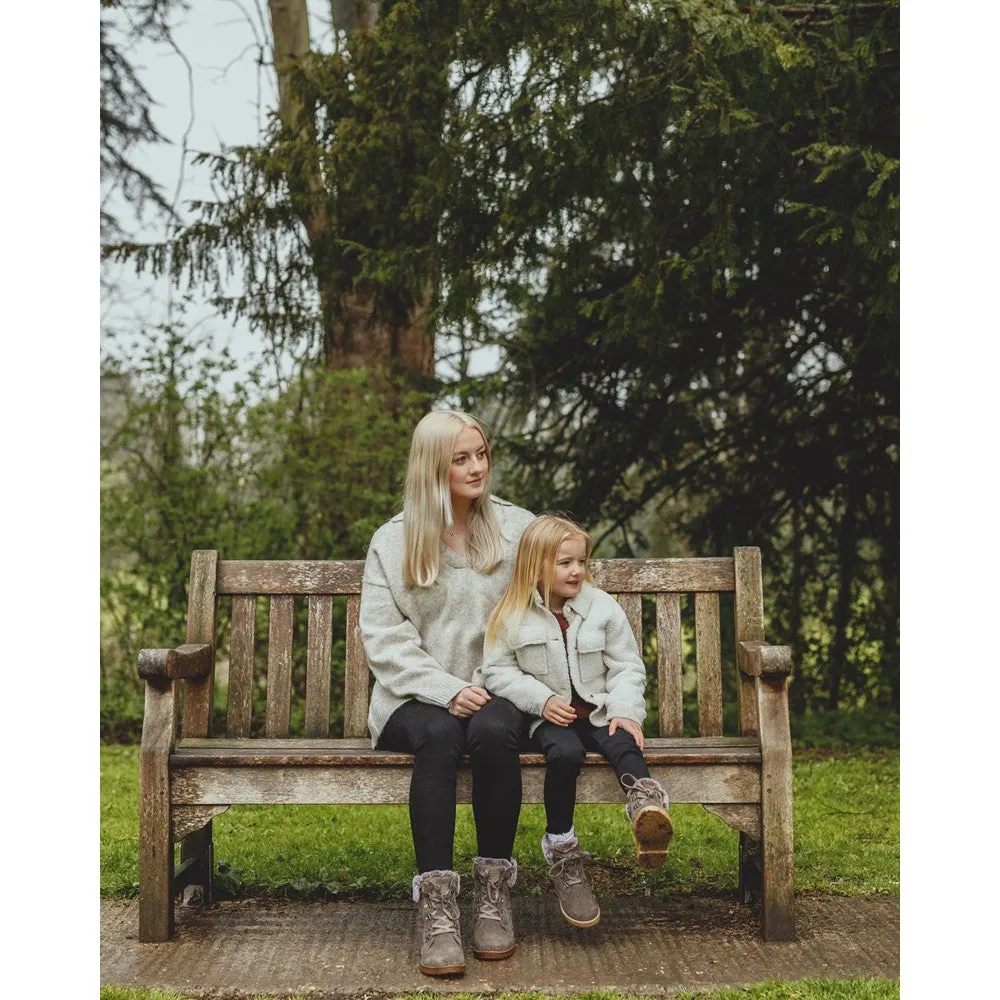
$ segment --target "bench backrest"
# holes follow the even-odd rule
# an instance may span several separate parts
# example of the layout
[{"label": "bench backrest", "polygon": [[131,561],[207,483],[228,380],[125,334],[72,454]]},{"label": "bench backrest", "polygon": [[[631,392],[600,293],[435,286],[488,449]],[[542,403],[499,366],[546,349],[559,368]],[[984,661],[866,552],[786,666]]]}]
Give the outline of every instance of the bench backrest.
[{"label": "bench backrest", "polygon": [[[266,658],[266,708],[262,735],[286,738],[290,733],[295,607],[306,605],[304,738],[330,737],[332,655],[334,631],[344,638],[343,737],[365,737],[370,677],[358,626],[363,561],[225,561],[210,549],[193,553],[189,592],[187,638],[188,643],[215,643],[220,606],[230,622],[226,736],[247,737],[251,732],[258,598],[269,601]],[[693,595],[693,629],[699,735],[709,737],[723,734],[723,647],[724,623],[719,596],[732,594],[733,641],[764,641],[760,549],[742,546],[731,557],[707,558],[595,560],[591,566],[596,585],[618,597],[643,650],[643,594],[656,609],[648,645],[656,650],[655,684],[660,736],[681,736],[683,727],[684,628],[682,621],[682,595]],[[190,738],[210,735],[214,676],[184,683],[182,735]],[[738,694],[740,734],[757,732],[753,685],[732,668],[728,675]],[[346,598],[345,618],[334,621],[334,607]]]}]

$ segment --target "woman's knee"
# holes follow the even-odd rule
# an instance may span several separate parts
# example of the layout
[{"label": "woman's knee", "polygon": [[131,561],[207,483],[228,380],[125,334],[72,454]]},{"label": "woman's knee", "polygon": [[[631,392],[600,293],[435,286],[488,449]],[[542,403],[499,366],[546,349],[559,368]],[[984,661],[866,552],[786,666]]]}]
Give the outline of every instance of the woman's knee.
[{"label": "woman's knee", "polygon": [[438,708],[434,706],[424,706],[431,711],[421,713],[420,723],[413,734],[413,751],[415,756],[453,758],[457,761],[465,751],[465,734],[459,720],[445,709]]},{"label": "woman's knee", "polygon": [[498,697],[494,697],[470,719],[468,727],[468,738],[470,753],[475,753],[482,750],[499,750],[518,753],[524,718],[519,709],[506,699]]}]

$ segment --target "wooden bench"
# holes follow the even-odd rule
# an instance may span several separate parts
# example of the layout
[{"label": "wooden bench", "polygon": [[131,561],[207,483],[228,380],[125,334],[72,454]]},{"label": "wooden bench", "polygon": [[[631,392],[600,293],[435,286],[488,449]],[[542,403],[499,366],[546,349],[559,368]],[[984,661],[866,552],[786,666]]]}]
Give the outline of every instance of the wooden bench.
[{"label": "wooden bench", "polygon": [[[214,551],[194,551],[190,577],[186,644],[170,650],[142,650],[137,668],[146,685],[140,764],[140,941],[164,941],[173,933],[174,894],[189,886],[201,886],[204,900],[210,900],[213,865],[212,818],[236,803],[405,803],[408,797],[410,755],[372,750],[366,729],[370,677],[358,627],[363,562],[225,561]],[[787,700],[790,649],[764,644],[760,549],[744,546],[727,558],[595,560],[592,569],[597,585],[618,596],[642,649],[643,593],[655,597],[656,697],[660,737],[647,740],[646,756],[651,772],[668,789],[671,803],[699,803],[739,832],[739,881],[741,901],[762,900],[762,933],[767,940],[794,939],[791,755]],[[231,600],[226,734],[211,735],[218,605]],[[308,601],[304,733],[290,737],[295,600]],[[264,736],[250,738],[257,599],[269,600]],[[333,617],[334,596],[346,596],[346,619],[337,633],[344,637],[343,738],[330,738]],[[623,801],[612,771],[598,755],[589,755],[578,786],[578,801],[612,803]],[[686,677],[697,669],[697,737],[683,737],[683,636],[693,634],[695,649]],[[524,754],[524,802],[541,803],[545,761],[539,754]],[[724,689],[738,708],[738,735],[723,735]],[[470,774],[467,767],[459,774],[459,802],[470,802]],[[735,653],[739,668],[723,672],[723,648]],[[682,617],[683,594],[693,594],[693,611]],[[735,630],[732,644],[723,641],[723,618]],[[179,842],[181,860],[175,872],[174,844]],[[178,736],[177,725],[180,694],[184,695]]]}]

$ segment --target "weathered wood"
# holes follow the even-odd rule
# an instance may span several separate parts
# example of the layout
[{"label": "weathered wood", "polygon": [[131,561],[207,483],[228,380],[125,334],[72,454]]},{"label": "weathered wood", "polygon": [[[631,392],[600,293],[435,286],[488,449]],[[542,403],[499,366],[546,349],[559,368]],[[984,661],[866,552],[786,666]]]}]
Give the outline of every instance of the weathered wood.
[{"label": "weathered wood", "polygon": [[171,832],[171,813],[169,769],[169,756],[174,744],[177,707],[176,681],[147,682],[140,752],[139,784],[140,788],[139,872],[140,887],[139,908],[139,941],[150,942],[168,940],[173,931],[173,898],[172,891],[174,860]]},{"label": "weathered wood", "polygon": [[795,940],[792,784],[792,761],[786,677],[779,675],[755,680],[758,705],[762,757],[761,774],[762,851],[763,869],[762,898],[762,927],[764,938],[769,941]]},{"label": "weathered wood", "polygon": [[[412,770],[407,766],[375,768],[364,765],[355,767],[248,767],[244,768],[186,767],[172,772],[173,801],[183,804],[296,804],[354,804],[407,803]],[[707,798],[714,803],[752,803],[760,800],[760,767],[750,764],[650,765],[650,773],[668,789],[671,803],[698,803]],[[613,770],[603,762],[584,770],[577,784],[577,802],[623,802],[624,796]],[[526,767],[522,773],[523,802],[542,803],[545,767]],[[471,768],[460,768],[458,779],[458,802],[471,803]]]},{"label": "weathered wood", "polygon": [[162,679],[205,678],[212,669],[212,655],[211,646],[207,644],[184,644],[174,649],[144,649],[139,651],[137,671],[141,679],[148,680]]},{"label": "weathered wood", "polygon": [[597,586],[611,593],[622,594],[628,593],[647,594],[660,592],[683,593],[705,591],[732,591],[735,585],[732,559],[726,558],[622,559],[593,560],[589,567]]},{"label": "weathered wood", "polygon": [[[214,849],[211,819],[199,829],[190,833],[181,843],[181,868],[190,863],[191,868],[190,873],[184,880],[184,884],[201,886],[201,902],[208,905],[212,900],[212,878],[214,867]],[[175,875],[174,882],[175,891],[179,888],[177,875]]]},{"label": "weathered wood", "polygon": [[215,817],[228,809],[229,805],[216,805],[212,806],[173,806],[171,814],[171,835],[174,843],[180,842],[187,836],[197,830],[202,828]]},{"label": "weathered wood", "polygon": [[[755,547],[736,547],[734,551],[735,579],[735,628],[737,649],[741,642],[764,642],[762,577],[760,549]],[[758,731],[755,683],[753,679],[738,670],[738,685],[741,734],[752,734]]]},{"label": "weathered wood", "polygon": [[268,647],[267,690],[265,732],[268,737],[287,736],[289,732],[294,598],[289,595],[271,596],[270,607]]},{"label": "weathered wood", "polygon": [[657,593],[656,598],[656,627],[658,654],[658,689],[659,731],[661,736],[681,736],[683,729],[682,651],[680,602],[680,594]]},{"label": "weathered wood", "polygon": [[720,625],[719,597],[717,593],[700,593],[695,595],[696,646],[699,731],[702,735],[721,735],[723,730],[722,699],[721,638]]},{"label": "weathered wood", "polygon": [[305,731],[307,737],[325,737],[329,735],[332,633],[332,595],[310,595],[308,599],[308,622]]},{"label": "weathered wood", "polygon": [[[212,649],[211,657],[214,662],[216,592],[215,588],[218,559],[218,553],[214,550],[197,550],[193,552],[189,581],[186,643],[209,644]],[[210,734],[214,676],[214,669],[210,669],[208,674],[202,679],[186,681],[184,689],[182,725],[182,731],[185,735],[206,736]]]},{"label": "weathered wood", "polygon": [[702,803],[705,810],[719,817],[730,827],[758,841],[761,836],[761,828],[760,809],[759,805],[733,804],[726,805]]},{"label": "weathered wood", "polygon": [[740,642],[737,651],[739,668],[741,672],[751,677],[766,677],[770,678],[787,677],[791,670],[792,664],[791,649],[787,646],[773,646],[758,642]]},{"label": "weathered wood", "polygon": [[642,593],[625,593],[617,595],[618,601],[628,619],[640,656],[642,656],[643,645],[642,626]]},{"label": "weathered wood", "polygon": [[239,595],[232,598],[229,675],[227,717],[227,736],[246,736],[250,730],[252,706],[253,679],[255,656],[255,628],[256,598],[251,595]]},{"label": "weathered wood", "polygon": [[[412,766],[412,754],[375,749],[354,740],[280,740],[252,739],[236,741],[208,741],[202,746],[179,745],[171,758],[171,769],[176,770],[192,767],[368,767],[374,769]],[[718,738],[715,744],[696,744],[693,740],[648,739],[643,756],[648,764],[760,764],[760,745],[754,740]],[[545,757],[539,753],[520,754],[522,767],[545,767]],[[584,761],[584,767],[603,766],[604,758],[598,754],[588,754]]]},{"label": "weathered wood", "polygon": [[254,560],[232,561],[223,560],[219,563],[218,590],[220,594],[298,595],[321,594],[360,594],[364,560],[336,561],[276,561]]},{"label": "weathered wood", "polygon": [[369,666],[363,647],[359,624],[360,597],[352,595],[347,598],[346,622],[344,700],[344,737],[360,737],[366,735],[369,698]]}]

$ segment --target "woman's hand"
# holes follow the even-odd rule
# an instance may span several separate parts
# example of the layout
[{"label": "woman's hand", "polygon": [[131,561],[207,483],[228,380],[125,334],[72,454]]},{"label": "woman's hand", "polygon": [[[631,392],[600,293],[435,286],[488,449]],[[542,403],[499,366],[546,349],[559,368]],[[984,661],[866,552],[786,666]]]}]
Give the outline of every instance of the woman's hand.
[{"label": "woman's hand", "polygon": [[469,685],[456,694],[449,704],[448,711],[454,716],[461,718],[468,718],[480,710],[491,698],[490,694],[483,688],[475,685]]},{"label": "woman's hand", "polygon": [[576,719],[576,713],[572,706],[557,695],[552,695],[546,701],[542,711],[543,718],[559,726],[566,727]]},{"label": "woman's hand", "polygon": [[644,750],[644,738],[641,726],[632,719],[616,717],[610,721],[609,728],[609,736],[613,736],[618,727],[632,735],[640,751]]}]

